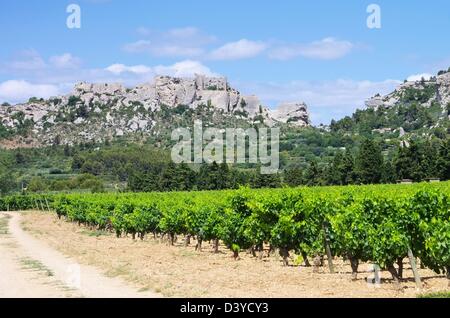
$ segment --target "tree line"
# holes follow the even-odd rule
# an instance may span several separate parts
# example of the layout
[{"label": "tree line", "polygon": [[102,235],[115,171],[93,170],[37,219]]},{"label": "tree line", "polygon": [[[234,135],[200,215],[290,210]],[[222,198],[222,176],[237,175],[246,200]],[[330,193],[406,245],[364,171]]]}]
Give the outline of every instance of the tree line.
[{"label": "tree line", "polygon": [[307,185],[312,186],[333,185],[371,184],[392,183],[406,179],[419,182],[431,179],[450,180],[450,138],[443,141],[437,140],[403,142],[391,158],[385,157],[380,144],[371,139],[365,139],[355,155],[350,150],[338,151],[332,160],[326,164],[321,164],[313,160],[306,169],[296,166],[287,169],[284,174],[284,182],[291,186]]}]

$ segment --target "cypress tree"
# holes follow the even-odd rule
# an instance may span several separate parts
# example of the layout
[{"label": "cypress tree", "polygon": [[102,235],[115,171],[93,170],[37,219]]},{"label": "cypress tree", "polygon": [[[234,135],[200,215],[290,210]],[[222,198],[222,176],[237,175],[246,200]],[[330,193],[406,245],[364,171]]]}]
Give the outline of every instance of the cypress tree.
[{"label": "cypress tree", "polygon": [[383,165],[383,157],[382,153],[381,148],[377,143],[370,139],[365,139],[360,148],[358,155],[356,159],[356,169],[358,177],[358,182],[364,184],[377,184],[381,182]]}]

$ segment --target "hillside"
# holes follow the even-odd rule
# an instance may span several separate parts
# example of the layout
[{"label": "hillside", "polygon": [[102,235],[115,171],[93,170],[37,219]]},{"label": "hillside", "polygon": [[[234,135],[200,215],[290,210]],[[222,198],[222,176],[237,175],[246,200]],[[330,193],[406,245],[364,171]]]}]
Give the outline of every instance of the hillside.
[{"label": "hillside", "polygon": [[407,140],[413,138],[434,136],[442,138],[449,134],[450,104],[450,69],[449,72],[441,71],[438,76],[425,80],[403,83],[393,92],[385,96],[376,95],[366,102],[367,109],[357,111],[351,116],[338,121],[333,121],[330,126],[331,131],[353,134],[380,136],[384,139],[392,139]]},{"label": "hillside", "polygon": [[[154,82],[129,89],[117,84],[78,84],[71,94],[47,100],[32,99],[27,103],[15,106],[5,105],[0,107],[0,143],[5,149],[0,149],[0,192],[16,191],[26,186],[34,191],[47,190],[54,191],[84,189],[95,191],[125,189],[151,191],[235,188],[244,183],[254,187],[277,187],[283,185],[329,185],[371,183],[390,183],[400,179],[411,179],[418,181],[434,178],[450,179],[449,146],[449,131],[450,72],[442,72],[428,81],[405,82],[393,92],[385,96],[378,95],[368,100],[366,108],[327,126],[314,127],[310,125],[308,110],[304,103],[286,103],[273,110],[263,107],[256,96],[243,96],[223,79],[206,78],[184,79],[157,77]],[[281,128],[280,141],[280,174],[269,177],[258,175],[258,164],[244,164],[229,166],[174,166],[170,164],[171,131],[179,127],[191,127],[196,119],[202,119],[205,127],[231,127],[276,126]]]},{"label": "hillside", "polygon": [[33,98],[27,103],[13,106],[7,105],[0,106],[0,134],[1,144],[11,148],[24,146],[35,147],[53,145],[74,145],[86,142],[102,143],[116,139],[126,139],[130,141],[142,141],[149,138],[154,143],[158,144],[170,139],[171,130],[181,127],[192,127],[194,120],[201,119],[210,126],[219,127],[245,127],[258,123],[270,126],[285,123],[300,127],[309,126],[310,122],[307,107],[304,103],[289,103],[281,105],[278,109],[272,112],[262,104],[257,96],[245,96],[235,89],[230,87],[226,79],[197,76],[193,78],[177,78],[158,76],[151,82],[132,88],[127,88],[119,84],[96,84],[78,83],[70,94],[45,100]]}]

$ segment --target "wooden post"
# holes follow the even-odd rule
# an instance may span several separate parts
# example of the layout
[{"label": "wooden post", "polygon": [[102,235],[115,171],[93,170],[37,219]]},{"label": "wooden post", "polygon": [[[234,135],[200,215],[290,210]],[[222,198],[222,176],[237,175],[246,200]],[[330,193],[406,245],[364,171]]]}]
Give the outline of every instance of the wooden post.
[{"label": "wooden post", "polygon": [[50,211],[50,210],[48,202],[46,198],[47,197],[44,197],[48,211],[49,213]]},{"label": "wooden post", "polygon": [[380,266],[378,264],[374,264],[374,274],[375,284],[379,285],[381,281],[380,278]]},{"label": "wooden post", "polygon": [[415,280],[416,284],[416,286],[418,289],[422,289],[422,285],[420,276],[418,272],[415,259],[412,251],[411,248],[408,248],[408,257],[411,265]]},{"label": "wooden post", "polygon": [[41,199],[39,199],[39,201],[41,208],[42,211],[46,211],[45,210],[43,203]]},{"label": "wooden post", "polygon": [[446,275],[448,282],[448,287],[450,287],[450,266],[446,266]]},{"label": "wooden post", "polygon": [[335,272],[334,269],[334,265],[333,265],[331,249],[329,243],[327,235],[327,229],[325,223],[323,223],[323,228],[324,236],[325,246],[327,257],[328,264],[330,272],[331,273],[333,274]]}]

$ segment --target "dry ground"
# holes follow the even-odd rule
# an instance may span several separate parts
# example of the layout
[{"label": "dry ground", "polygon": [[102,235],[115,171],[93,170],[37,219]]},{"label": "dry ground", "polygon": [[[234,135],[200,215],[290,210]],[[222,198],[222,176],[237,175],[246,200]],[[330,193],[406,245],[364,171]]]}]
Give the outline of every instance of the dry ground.
[{"label": "dry ground", "polygon": [[312,268],[301,266],[283,266],[281,259],[277,256],[266,257],[261,260],[257,259],[246,253],[241,253],[241,260],[235,261],[228,250],[221,245],[219,254],[213,254],[211,245],[204,243],[203,252],[196,252],[193,244],[185,248],[181,238],[173,248],[164,243],[149,237],[143,241],[133,241],[130,237],[118,239],[112,234],[95,231],[62,220],[58,220],[55,215],[39,212],[32,212],[23,214],[22,228],[57,250],[75,259],[82,264],[94,265],[112,277],[119,276],[129,281],[142,290],[154,291],[169,297],[281,297],[285,298],[304,297],[414,297],[420,293],[442,291],[448,290],[448,283],[446,278],[429,270],[419,270],[425,288],[421,291],[417,291],[409,264],[405,264],[404,275],[406,280],[402,282],[400,291],[391,281],[390,276],[386,271],[381,272],[382,282],[378,287],[367,283],[366,278],[371,276],[369,263],[360,265],[358,281],[351,281],[350,265],[338,259],[334,260],[337,274],[329,274],[326,267],[322,268],[319,273],[314,273]]},{"label": "dry ground", "polygon": [[57,251],[44,242],[23,231],[21,227],[22,214],[14,213],[0,213],[0,297],[14,298],[18,297],[35,298],[33,297],[46,298],[89,297],[118,298],[159,297],[162,296],[147,290],[140,290],[120,278],[107,277],[97,268],[78,263]]}]

